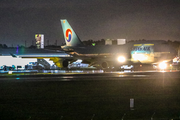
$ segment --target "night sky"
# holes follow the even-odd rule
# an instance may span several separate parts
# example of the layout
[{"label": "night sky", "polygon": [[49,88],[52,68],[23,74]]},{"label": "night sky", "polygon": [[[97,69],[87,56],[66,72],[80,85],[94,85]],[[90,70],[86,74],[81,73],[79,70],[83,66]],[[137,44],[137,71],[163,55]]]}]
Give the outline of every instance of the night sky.
[{"label": "night sky", "polygon": [[0,44],[6,44],[9,46],[24,45],[26,40],[26,46],[30,46],[35,39],[35,33],[41,33],[45,35],[45,45],[47,44],[47,40],[49,40],[49,44],[54,45],[56,39],[59,45],[64,42],[64,39],[60,22],[60,19],[67,19],[75,31],[79,36],[81,40],[88,40],[113,39],[124,38],[128,40],[137,40],[141,39],[152,40],[175,40],[180,41],[180,0],[0,0]]}]

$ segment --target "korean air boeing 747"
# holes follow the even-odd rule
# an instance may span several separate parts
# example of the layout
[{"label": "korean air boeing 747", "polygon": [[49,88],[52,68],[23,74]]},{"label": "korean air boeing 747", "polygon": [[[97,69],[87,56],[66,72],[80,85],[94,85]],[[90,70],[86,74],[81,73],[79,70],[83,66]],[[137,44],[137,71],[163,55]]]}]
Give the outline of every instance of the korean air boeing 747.
[{"label": "korean air boeing 747", "polygon": [[125,64],[138,64],[136,63],[143,64],[147,64],[158,63],[173,59],[175,55],[174,53],[174,49],[163,41],[150,40],[137,42],[131,42],[121,45],[105,45],[89,46],[85,46],[79,38],[66,19],[62,19],[61,22],[62,27],[65,40],[66,44],[65,46],[61,46],[63,50],[67,51],[68,52],[74,56],[72,57],[76,60],[79,59],[83,60],[83,63],[87,63],[91,66],[93,66],[104,69],[118,67]]}]

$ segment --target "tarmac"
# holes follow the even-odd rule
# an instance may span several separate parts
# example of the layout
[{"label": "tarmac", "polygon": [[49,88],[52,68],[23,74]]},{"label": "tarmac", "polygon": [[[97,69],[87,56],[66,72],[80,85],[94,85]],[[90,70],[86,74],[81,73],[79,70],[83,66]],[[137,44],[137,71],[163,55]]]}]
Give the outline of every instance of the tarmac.
[{"label": "tarmac", "polygon": [[93,120],[118,120],[122,119],[126,120],[162,120],[179,119],[180,115],[180,76],[179,71],[168,72],[166,71],[135,71],[131,72],[129,71],[125,72],[119,71],[114,72],[94,71],[93,70],[87,71],[78,70],[70,71],[61,71],[41,71],[37,72],[33,71],[19,72],[5,72],[0,74],[0,109],[1,119],[22,119],[29,120],[27,119],[50,120],[71,120],[82,120],[86,119]]}]

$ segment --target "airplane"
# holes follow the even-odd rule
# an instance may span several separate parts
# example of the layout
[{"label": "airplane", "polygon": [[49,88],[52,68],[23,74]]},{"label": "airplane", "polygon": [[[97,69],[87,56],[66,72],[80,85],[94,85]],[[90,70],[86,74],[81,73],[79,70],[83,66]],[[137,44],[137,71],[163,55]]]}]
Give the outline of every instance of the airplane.
[{"label": "airplane", "polygon": [[[46,65],[49,67],[47,61],[44,59],[49,59],[51,61],[57,66],[60,68],[67,67],[68,65],[68,61],[72,59],[72,56],[68,54],[63,51],[50,50],[46,49],[36,49],[24,48],[20,48],[16,47],[18,48],[11,48],[3,49],[5,48],[0,48],[0,65],[4,65],[14,63],[15,61],[26,61],[27,64],[28,62],[28,58],[30,62],[32,59],[36,59],[39,63]],[[17,63],[20,64],[19,62]]]},{"label": "airplane", "polygon": [[90,66],[94,66],[101,69],[116,68],[118,68],[123,65],[129,64],[138,66],[142,66],[142,64],[157,64],[164,63],[171,60],[175,57],[176,53],[174,49],[163,40],[149,40],[143,41],[129,42],[125,44],[121,45],[105,45],[89,46],[85,46],[70,25],[66,19],[60,19],[61,23],[65,41],[66,45],[60,47],[65,51],[69,53],[67,54],[73,55],[73,57],[74,61],[78,59],[82,59],[82,63],[86,63]]}]

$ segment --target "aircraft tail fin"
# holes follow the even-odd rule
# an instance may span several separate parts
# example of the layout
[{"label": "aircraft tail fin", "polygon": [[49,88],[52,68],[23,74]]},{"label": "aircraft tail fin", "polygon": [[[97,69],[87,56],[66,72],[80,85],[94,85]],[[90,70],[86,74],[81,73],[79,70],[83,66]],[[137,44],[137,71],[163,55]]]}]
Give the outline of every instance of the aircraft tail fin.
[{"label": "aircraft tail fin", "polygon": [[73,47],[78,46],[82,46],[83,44],[79,38],[70,25],[66,19],[61,19],[61,23],[63,31],[64,37],[66,44],[66,46],[72,46]]}]

